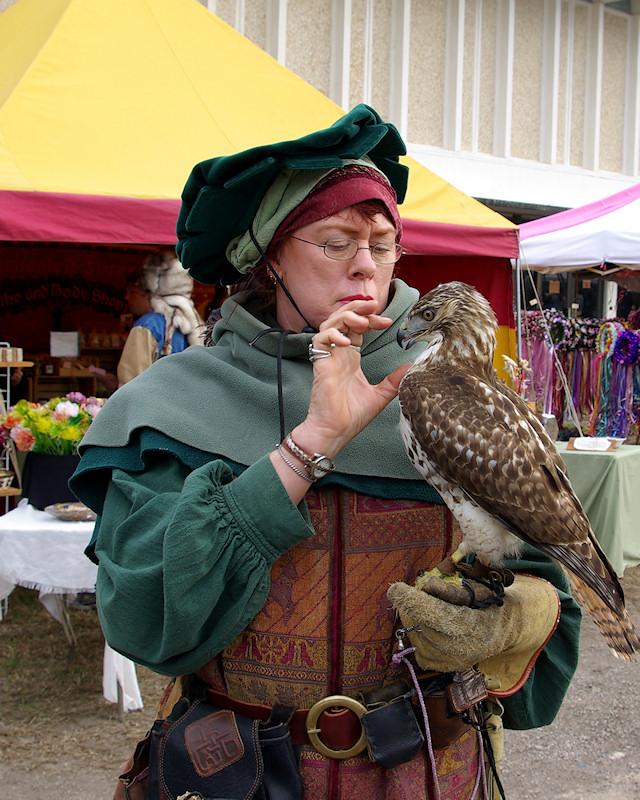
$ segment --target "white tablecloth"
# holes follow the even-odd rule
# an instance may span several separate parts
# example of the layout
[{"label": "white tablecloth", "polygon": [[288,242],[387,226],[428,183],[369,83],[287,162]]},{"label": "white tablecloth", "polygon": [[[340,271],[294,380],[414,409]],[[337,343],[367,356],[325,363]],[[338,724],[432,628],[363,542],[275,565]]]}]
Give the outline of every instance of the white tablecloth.
[{"label": "white tablecloth", "polygon": [[36,510],[25,500],[21,500],[17,508],[0,517],[0,578],[13,584],[39,590],[41,594],[64,594],[95,590],[97,567],[82,554],[93,532],[94,522],[70,522],[62,521],[43,511]]},{"label": "white tablecloth", "polygon": [[[40,599],[50,613],[60,622],[59,607],[55,596],[95,590],[97,568],[83,553],[92,533],[95,523],[62,521],[43,511],[36,510],[23,498],[16,509],[0,517],[0,599],[8,596],[16,585],[38,590]],[[143,708],[133,663],[115,652],[105,644],[103,671],[103,687],[105,699],[117,702],[117,682],[123,688],[125,711]]]}]

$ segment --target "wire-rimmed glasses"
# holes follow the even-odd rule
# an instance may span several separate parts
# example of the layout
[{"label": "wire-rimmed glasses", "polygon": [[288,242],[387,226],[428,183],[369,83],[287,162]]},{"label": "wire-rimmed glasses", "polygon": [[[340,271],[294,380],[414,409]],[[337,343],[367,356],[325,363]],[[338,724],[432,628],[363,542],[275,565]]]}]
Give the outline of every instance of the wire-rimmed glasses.
[{"label": "wire-rimmed glasses", "polygon": [[370,251],[372,260],[379,265],[388,265],[395,264],[399,259],[404,251],[399,243],[377,243],[363,247],[359,246],[356,240],[347,238],[330,240],[323,244],[316,243],[291,234],[288,237],[322,248],[326,257],[332,260],[341,261],[348,261],[354,258],[359,250],[366,249]]}]

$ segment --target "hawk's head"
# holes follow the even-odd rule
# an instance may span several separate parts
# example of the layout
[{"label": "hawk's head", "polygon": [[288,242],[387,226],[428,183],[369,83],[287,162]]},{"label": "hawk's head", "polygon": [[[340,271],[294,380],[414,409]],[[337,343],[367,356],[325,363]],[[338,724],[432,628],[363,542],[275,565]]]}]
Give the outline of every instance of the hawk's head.
[{"label": "hawk's head", "polygon": [[418,341],[427,345],[426,350],[417,361],[445,361],[449,363],[470,360],[491,365],[495,348],[497,319],[486,298],[471,286],[461,282],[451,282],[439,285],[421,298],[413,307],[397,332],[397,341],[406,350]]}]

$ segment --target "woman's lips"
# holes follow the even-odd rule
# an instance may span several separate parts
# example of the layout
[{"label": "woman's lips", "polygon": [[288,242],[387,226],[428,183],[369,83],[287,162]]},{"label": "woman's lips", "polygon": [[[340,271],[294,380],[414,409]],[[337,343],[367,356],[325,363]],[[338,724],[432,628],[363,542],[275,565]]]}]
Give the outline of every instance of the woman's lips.
[{"label": "woman's lips", "polygon": [[350,302],[356,300],[371,300],[375,299],[372,296],[368,295],[356,294],[358,295],[353,295],[341,298],[338,302],[345,303]]}]

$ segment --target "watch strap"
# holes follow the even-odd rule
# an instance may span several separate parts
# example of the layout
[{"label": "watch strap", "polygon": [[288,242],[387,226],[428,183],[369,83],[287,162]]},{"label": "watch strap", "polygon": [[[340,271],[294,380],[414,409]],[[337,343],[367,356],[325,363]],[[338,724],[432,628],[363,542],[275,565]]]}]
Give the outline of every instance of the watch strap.
[{"label": "watch strap", "polygon": [[[319,453],[309,454],[297,445],[289,433],[285,439],[284,443],[289,451],[311,470],[322,473],[321,477],[332,472],[335,468],[335,464],[328,456]],[[325,466],[318,463],[321,460],[329,463]]]}]

